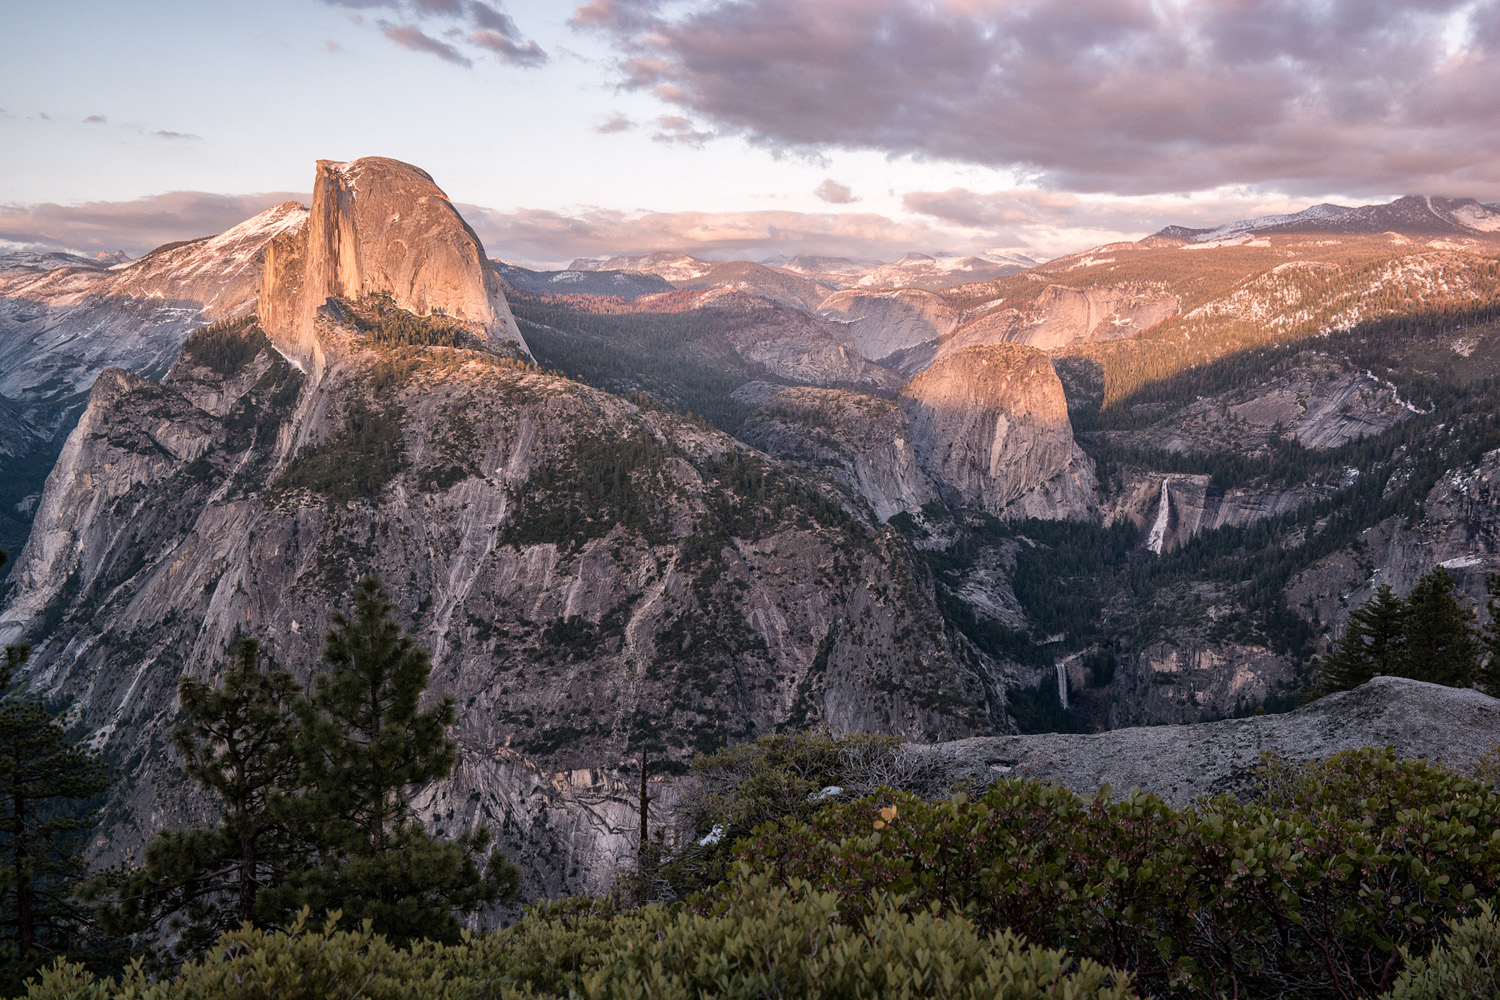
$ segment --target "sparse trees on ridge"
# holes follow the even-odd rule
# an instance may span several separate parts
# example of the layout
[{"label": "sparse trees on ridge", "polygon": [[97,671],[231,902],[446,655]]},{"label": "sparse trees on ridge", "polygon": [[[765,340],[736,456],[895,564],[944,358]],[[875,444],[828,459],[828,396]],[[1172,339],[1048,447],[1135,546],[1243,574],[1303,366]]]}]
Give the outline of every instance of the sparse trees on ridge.
[{"label": "sparse trees on ridge", "polygon": [[[107,775],[93,753],[71,740],[60,718],[23,690],[11,690],[14,674],[29,657],[28,646],[6,646],[0,668],[0,820],[0,993],[12,996],[28,976],[51,958],[79,953],[92,914],[75,893],[84,875],[83,841],[95,818],[87,802],[107,786]],[[9,559],[0,549],[0,566]]]}]

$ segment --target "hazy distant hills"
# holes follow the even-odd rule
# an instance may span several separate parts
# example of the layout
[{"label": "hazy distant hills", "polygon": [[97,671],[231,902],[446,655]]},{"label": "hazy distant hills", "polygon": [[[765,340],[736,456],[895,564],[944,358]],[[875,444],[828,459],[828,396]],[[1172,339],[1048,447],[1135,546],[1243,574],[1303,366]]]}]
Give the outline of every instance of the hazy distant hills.
[{"label": "hazy distant hills", "polygon": [[[936,256],[911,252],[894,263],[829,256],[773,257],[760,262],[711,262],[680,253],[659,252],[642,255],[575,259],[568,271],[624,272],[656,275],[681,288],[726,287],[737,285],[745,291],[758,285],[783,288],[791,287],[767,277],[761,268],[801,276],[813,282],[823,295],[842,288],[892,289],[901,288],[941,289],[1015,273],[1038,263],[1034,259],[1020,255],[997,254]],[[804,288],[800,296],[809,302],[816,295]]]}]

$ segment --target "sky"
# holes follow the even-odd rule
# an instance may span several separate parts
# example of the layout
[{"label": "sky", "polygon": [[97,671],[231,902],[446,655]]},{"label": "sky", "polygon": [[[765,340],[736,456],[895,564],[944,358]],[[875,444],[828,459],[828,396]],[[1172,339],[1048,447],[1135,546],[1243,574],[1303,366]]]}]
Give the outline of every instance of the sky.
[{"label": "sky", "polygon": [[718,260],[812,253],[892,261],[905,253],[1025,252],[1049,257],[1175,225],[1205,226],[1327,202],[1361,205],[1411,193],[1500,201],[1500,0],[448,0],[0,0],[0,248],[140,253],[160,243],[216,233],[279,201],[308,199],[315,160],[388,155],[426,168],[475,228],[491,256],[531,266],[562,266],[575,257],[674,249]]}]

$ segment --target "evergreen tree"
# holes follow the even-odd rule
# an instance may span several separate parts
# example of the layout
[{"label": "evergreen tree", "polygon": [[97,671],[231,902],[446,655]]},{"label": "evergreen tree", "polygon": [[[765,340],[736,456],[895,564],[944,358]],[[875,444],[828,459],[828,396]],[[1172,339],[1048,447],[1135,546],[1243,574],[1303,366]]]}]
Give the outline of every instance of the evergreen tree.
[{"label": "evergreen tree", "polygon": [[1443,567],[1437,567],[1419,579],[1408,598],[1404,625],[1406,669],[1404,675],[1412,678],[1455,687],[1471,687],[1478,671],[1478,648],[1475,638],[1474,614],[1456,595],[1453,588],[1453,579]]},{"label": "evergreen tree", "polygon": [[370,919],[376,930],[398,940],[422,937],[453,940],[458,932],[456,913],[472,913],[516,892],[519,873],[497,852],[491,854],[489,832],[483,827],[454,841],[437,841],[411,813],[411,796],[418,787],[449,776],[456,761],[456,747],[446,734],[455,717],[454,701],[447,697],[423,711],[420,704],[429,679],[430,660],[392,617],[393,607],[379,581],[371,575],[358,583],[352,619],[337,613],[323,653],[328,669],[316,678],[314,697],[301,708],[304,794],[296,805],[304,833],[319,848],[320,864],[289,884],[285,905],[310,905],[315,911],[340,909],[348,922]]},{"label": "evergreen tree", "polygon": [[1325,693],[1352,689],[1379,675],[1406,675],[1406,636],[1405,631],[1406,603],[1396,596],[1390,585],[1381,585],[1374,596],[1352,612],[1346,630],[1322,664],[1322,688]]},{"label": "evergreen tree", "polygon": [[173,734],[189,776],[201,787],[214,793],[221,803],[217,827],[164,831],[146,846],[143,866],[110,872],[97,888],[112,902],[105,912],[115,930],[135,934],[166,929],[176,936],[178,957],[198,956],[222,934],[247,922],[260,927],[275,926],[285,916],[264,891],[278,885],[291,871],[308,865],[308,851],[293,839],[282,818],[282,800],[295,789],[300,767],[296,752],[298,725],[294,711],[302,696],[292,675],[286,670],[261,671],[256,639],[244,638],[218,687],[187,676],[179,682],[179,699],[188,721]]},{"label": "evergreen tree", "polygon": [[38,700],[10,690],[15,670],[27,660],[27,647],[7,646],[0,670],[0,690],[6,691],[0,708],[0,882],[4,897],[0,912],[0,991],[13,996],[27,977],[52,956],[76,954],[87,933],[91,915],[76,894],[84,872],[83,837],[93,824],[95,812],[83,803],[107,787],[106,773],[93,754],[72,742],[59,719]]},{"label": "evergreen tree", "polygon": [[1481,635],[1480,642],[1486,660],[1478,673],[1479,686],[1491,696],[1500,697],[1500,573],[1492,573],[1487,576],[1486,587],[1488,594],[1487,610],[1490,618]]}]

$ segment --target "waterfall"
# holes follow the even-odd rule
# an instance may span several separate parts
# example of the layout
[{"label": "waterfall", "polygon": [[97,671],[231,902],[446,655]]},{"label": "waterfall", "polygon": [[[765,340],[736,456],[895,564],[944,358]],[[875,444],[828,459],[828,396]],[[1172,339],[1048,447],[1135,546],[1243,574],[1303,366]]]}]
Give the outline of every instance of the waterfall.
[{"label": "waterfall", "polygon": [[1066,666],[1064,662],[1059,661],[1055,665],[1057,679],[1059,699],[1064,710],[1067,710],[1069,706],[1068,697],[1068,686]]},{"label": "waterfall", "polygon": [[1146,547],[1157,555],[1161,554],[1165,540],[1169,517],[1169,498],[1168,491],[1169,477],[1164,477],[1161,488],[1159,505],[1156,519],[1148,535]]}]

